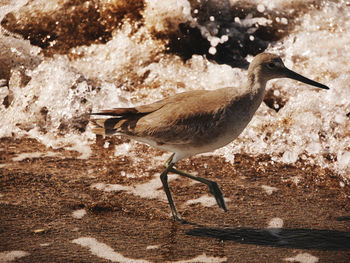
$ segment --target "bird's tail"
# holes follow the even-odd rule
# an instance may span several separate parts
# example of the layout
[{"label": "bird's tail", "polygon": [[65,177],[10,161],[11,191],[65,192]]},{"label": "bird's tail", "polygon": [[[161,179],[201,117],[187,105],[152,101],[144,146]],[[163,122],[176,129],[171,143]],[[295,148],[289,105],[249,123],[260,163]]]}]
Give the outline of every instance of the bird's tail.
[{"label": "bird's tail", "polygon": [[92,125],[92,130],[95,134],[104,136],[109,135],[115,134],[117,131],[117,125],[122,119],[122,117],[112,117],[114,118],[96,119],[91,119],[89,120]]},{"label": "bird's tail", "polygon": [[92,131],[96,134],[105,136],[108,135],[112,135],[119,132],[123,134],[124,133],[128,133],[130,126],[133,126],[137,120],[149,112],[153,110],[153,108],[149,109],[147,108],[143,112],[138,110],[137,108],[116,108],[108,110],[103,110],[99,112],[94,113],[90,113],[90,115],[100,116],[104,116],[104,118],[95,118],[89,119],[93,126]]},{"label": "bird's tail", "polygon": [[105,136],[106,134],[106,132],[104,126],[104,122],[105,124],[106,119],[91,119],[89,120],[92,125],[92,132],[96,134],[96,135],[100,135]]}]

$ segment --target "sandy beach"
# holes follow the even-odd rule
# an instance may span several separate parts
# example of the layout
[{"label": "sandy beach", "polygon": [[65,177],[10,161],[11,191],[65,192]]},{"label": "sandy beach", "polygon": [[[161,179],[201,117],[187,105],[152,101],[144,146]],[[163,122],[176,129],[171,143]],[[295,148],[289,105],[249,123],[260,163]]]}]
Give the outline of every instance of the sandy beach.
[{"label": "sandy beach", "polygon": [[[226,213],[219,209],[206,187],[182,178],[176,178],[169,183],[180,213],[190,223],[180,224],[172,221],[169,208],[161,188],[155,189],[148,183],[158,176],[163,167],[159,165],[150,170],[148,164],[155,158],[164,154],[139,143],[136,149],[146,157],[143,163],[135,163],[127,157],[111,157],[112,151],[96,144],[91,157],[81,161],[76,151],[51,150],[32,139],[15,140],[4,137],[1,141],[0,222],[0,251],[25,251],[29,255],[18,258],[16,262],[135,262],[142,259],[147,262],[347,262],[350,258],[350,217],[349,186],[340,186],[336,176],[329,171],[299,163],[288,165],[277,163],[271,164],[268,156],[253,157],[237,154],[234,166],[215,156],[203,156],[180,162],[178,167],[186,171],[195,172],[218,182],[224,193],[228,208]],[[143,184],[143,192],[158,191],[160,197],[155,199],[138,196],[126,187],[136,188]],[[103,183],[111,187],[104,191],[91,186]],[[122,140],[110,140],[110,146],[126,143]],[[125,190],[113,190],[112,185],[122,185]],[[138,173],[141,177],[127,178],[128,173]]]}]

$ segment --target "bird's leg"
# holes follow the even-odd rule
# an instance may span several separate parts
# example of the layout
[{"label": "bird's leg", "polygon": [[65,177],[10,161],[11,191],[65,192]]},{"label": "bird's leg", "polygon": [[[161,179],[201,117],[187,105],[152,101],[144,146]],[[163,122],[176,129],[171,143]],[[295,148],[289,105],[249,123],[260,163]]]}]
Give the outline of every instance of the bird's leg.
[{"label": "bird's leg", "polygon": [[175,163],[171,163],[174,153],[168,160],[166,164],[167,164],[165,169],[163,171],[160,176],[161,181],[163,185],[163,188],[166,194],[171,210],[174,221],[183,222],[184,222],[178,214],[176,210],[168,184],[168,174],[169,170],[171,170],[174,164]]},{"label": "bird's leg", "polygon": [[168,170],[167,172],[172,172],[180,175],[200,182],[206,184],[209,188],[210,191],[214,196],[219,207],[223,209],[225,211],[227,211],[225,203],[222,192],[219,187],[217,183],[214,181],[209,180],[204,178],[195,176],[182,171],[176,169],[171,166]]},{"label": "bird's leg", "polygon": [[175,154],[174,152],[168,159],[165,164],[165,167],[168,167],[171,163]]}]

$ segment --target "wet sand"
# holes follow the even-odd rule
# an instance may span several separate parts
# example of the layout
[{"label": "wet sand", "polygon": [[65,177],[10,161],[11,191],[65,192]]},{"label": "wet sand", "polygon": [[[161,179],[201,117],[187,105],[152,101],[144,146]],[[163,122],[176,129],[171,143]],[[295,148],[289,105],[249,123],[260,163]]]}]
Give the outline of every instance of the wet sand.
[{"label": "wet sand", "polygon": [[[133,162],[131,157],[114,156],[114,146],[127,141],[120,139],[110,140],[109,148],[103,148],[103,141],[93,145],[93,154],[87,159],[79,159],[78,152],[61,149],[48,149],[33,139],[23,139],[1,138],[0,146],[0,252],[18,250],[26,251],[29,255],[16,259],[16,262],[110,262],[114,260],[124,262],[141,259],[151,262],[181,261],[186,262],[350,262],[350,186],[340,186],[338,176],[327,170],[297,162],[292,165],[272,163],[269,156],[252,157],[236,154],[234,166],[217,156],[200,156],[179,162],[177,168],[217,181],[223,191],[225,198],[231,199],[227,203],[228,211],[224,212],[215,206],[205,207],[199,204],[186,205],[186,201],[196,199],[208,193],[206,186],[193,183],[187,179],[178,177],[169,183],[179,212],[190,223],[182,224],[171,221],[168,203],[159,199],[142,198],[125,191],[102,191],[91,187],[95,183],[117,184],[125,186],[133,186],[150,181],[163,169],[162,165],[150,166],[152,159],[161,157],[164,153],[140,144],[136,146],[141,157],[146,157],[144,163]],[[79,244],[83,237],[102,243],[111,248],[112,256],[98,255],[88,247]],[[273,218],[284,225],[271,230],[267,227]],[[73,218],[72,213],[83,208],[87,212],[82,218]],[[128,179],[123,173],[144,175]],[[20,154],[39,153],[26,157]]]}]

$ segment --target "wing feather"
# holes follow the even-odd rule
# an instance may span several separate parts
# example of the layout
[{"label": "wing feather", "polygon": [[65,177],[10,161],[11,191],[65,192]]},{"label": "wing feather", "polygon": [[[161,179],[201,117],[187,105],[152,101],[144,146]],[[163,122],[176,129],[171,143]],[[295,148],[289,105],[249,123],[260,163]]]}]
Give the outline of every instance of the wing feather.
[{"label": "wing feather", "polygon": [[227,105],[227,99],[226,89],[221,89],[221,92],[215,91],[216,92],[203,90],[180,93],[166,99],[161,100],[151,104],[130,108],[117,108],[103,111],[93,114],[98,115],[114,116],[113,118],[103,119],[92,119],[91,122],[97,127],[99,132],[104,128],[106,136],[114,133],[127,135],[136,138],[143,138],[154,141],[158,144],[170,143],[173,144],[183,144],[187,142],[191,142],[203,140],[203,143],[211,138],[206,138],[208,135],[207,130],[225,124],[224,105]]}]

